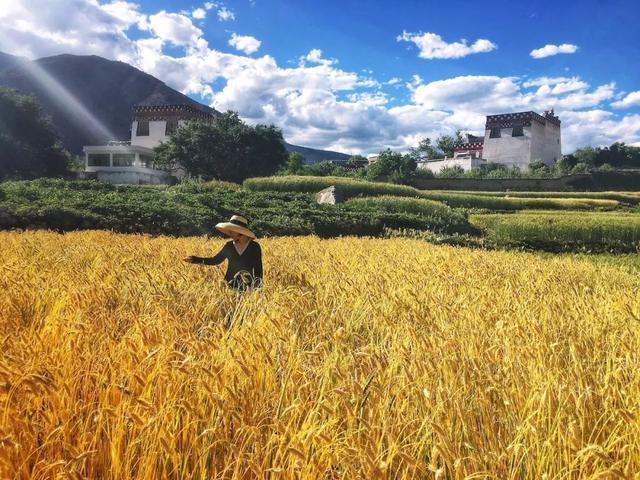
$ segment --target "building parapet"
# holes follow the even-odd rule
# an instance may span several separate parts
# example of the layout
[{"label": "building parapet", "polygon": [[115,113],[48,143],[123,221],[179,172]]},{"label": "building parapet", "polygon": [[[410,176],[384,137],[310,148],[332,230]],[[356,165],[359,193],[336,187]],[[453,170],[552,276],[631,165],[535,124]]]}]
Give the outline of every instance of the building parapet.
[{"label": "building parapet", "polygon": [[545,117],[533,111],[519,112],[506,114],[490,115],[486,116],[486,124],[485,129],[498,128],[511,128],[515,125],[522,126],[531,126],[531,122],[535,121],[543,125],[547,122],[560,126],[560,121],[558,117],[554,115],[553,110],[545,112]]},{"label": "building parapet", "polygon": [[214,113],[210,113],[185,104],[177,104],[175,105],[137,105],[133,107],[134,119],[139,120],[155,121],[171,119],[182,120],[212,120],[218,117]]},{"label": "building parapet", "polygon": [[467,150],[482,150],[483,146],[483,142],[476,142],[472,143],[464,143],[458,144],[454,146],[454,152],[458,151]]}]

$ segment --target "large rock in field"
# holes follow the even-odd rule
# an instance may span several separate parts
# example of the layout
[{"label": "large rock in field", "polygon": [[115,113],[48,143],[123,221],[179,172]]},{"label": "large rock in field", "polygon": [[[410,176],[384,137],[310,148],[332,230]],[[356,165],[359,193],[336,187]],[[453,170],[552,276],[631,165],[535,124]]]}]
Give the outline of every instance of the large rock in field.
[{"label": "large rock in field", "polygon": [[335,204],[343,202],[343,196],[337,191],[335,186],[329,186],[316,194],[317,203],[322,204]]}]

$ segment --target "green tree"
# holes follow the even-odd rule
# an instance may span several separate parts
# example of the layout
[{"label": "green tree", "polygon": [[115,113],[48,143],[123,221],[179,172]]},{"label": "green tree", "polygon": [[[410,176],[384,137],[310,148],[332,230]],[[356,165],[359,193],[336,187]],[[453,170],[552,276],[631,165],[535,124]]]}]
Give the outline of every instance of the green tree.
[{"label": "green tree", "polygon": [[441,158],[446,156],[449,157],[453,157],[454,153],[454,149],[456,145],[464,142],[461,130],[457,130],[454,135],[449,135],[443,134],[437,137],[434,145],[431,139],[428,137],[423,138],[419,143],[417,147],[411,148],[409,153],[415,160]]},{"label": "green tree", "polygon": [[290,152],[288,156],[287,160],[283,168],[282,173],[287,174],[298,174],[303,170],[304,166],[304,157],[301,153],[297,152]]},{"label": "green tree", "polygon": [[553,167],[553,173],[558,176],[565,175],[569,174],[572,168],[577,164],[577,160],[575,156],[571,154],[567,155],[563,155],[560,160],[555,163]]},{"label": "green tree", "polygon": [[597,149],[597,157],[595,161],[595,166],[600,166],[604,164],[609,164],[613,167],[629,167],[636,168],[640,167],[640,147],[629,146],[622,142],[614,142],[611,146],[601,149]]},{"label": "green tree", "polygon": [[570,174],[572,174],[589,173],[591,166],[585,163],[579,162],[571,169]]},{"label": "green tree", "polygon": [[34,178],[46,176],[59,176],[67,173],[70,159],[69,155],[62,147],[48,119],[44,114],[38,102],[34,97],[20,94],[14,90],[0,87],[0,178]]},{"label": "green tree", "polygon": [[418,146],[410,149],[409,155],[416,161],[423,159],[432,159],[437,158],[442,155],[438,150],[432,143],[431,138],[426,137],[419,141]]},{"label": "green tree", "polygon": [[228,111],[213,122],[191,122],[177,129],[168,139],[155,149],[156,154],[155,158],[156,164],[173,169],[180,166],[193,176],[200,176],[207,180],[215,179],[240,182],[251,176],[265,176],[273,174],[288,159],[281,131],[274,126],[257,125],[251,127],[241,120],[236,112]]},{"label": "green tree", "polygon": [[456,145],[464,142],[461,132],[461,130],[457,130],[454,135],[440,135],[436,140],[436,144],[437,148],[442,154],[442,156],[450,157],[454,157],[454,149]]},{"label": "green tree", "polygon": [[545,163],[540,160],[535,160],[528,165],[529,175],[533,177],[543,177],[548,176],[549,172],[549,168]]},{"label": "green tree", "polygon": [[344,168],[328,160],[323,160],[313,164],[305,166],[303,172],[305,175],[318,176],[340,176],[344,174]]},{"label": "green tree", "polygon": [[586,165],[589,167],[595,167],[597,159],[600,150],[590,146],[587,146],[576,150],[573,155],[576,159],[576,165],[581,163]]},{"label": "green tree", "polygon": [[405,183],[412,177],[416,169],[416,160],[410,155],[405,155],[388,149],[380,152],[378,160],[367,169],[367,178],[374,179],[381,177],[386,177],[391,181],[395,183]]},{"label": "green tree", "polygon": [[609,172],[614,170],[613,166],[607,163],[602,163],[597,169],[597,171],[602,172]]},{"label": "green tree", "polygon": [[352,155],[346,163],[347,166],[353,168],[362,168],[368,165],[368,161],[367,158],[361,155]]}]

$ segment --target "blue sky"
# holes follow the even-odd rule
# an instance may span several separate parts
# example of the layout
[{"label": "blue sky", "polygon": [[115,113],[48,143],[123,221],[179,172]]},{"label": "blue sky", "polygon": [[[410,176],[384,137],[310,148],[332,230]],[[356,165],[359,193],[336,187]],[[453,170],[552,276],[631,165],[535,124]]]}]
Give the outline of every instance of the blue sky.
[{"label": "blue sky", "polygon": [[250,123],[273,123],[282,128],[288,141],[309,146],[367,154],[388,147],[405,151],[424,137],[461,130],[481,133],[486,114],[554,108],[563,122],[563,151],[567,153],[582,145],[607,145],[617,140],[640,145],[640,2],[625,1],[589,2],[417,2],[359,2],[259,0],[200,1],[0,0],[0,50],[33,58],[60,53],[95,54],[130,63],[199,100],[221,110],[234,109]]}]

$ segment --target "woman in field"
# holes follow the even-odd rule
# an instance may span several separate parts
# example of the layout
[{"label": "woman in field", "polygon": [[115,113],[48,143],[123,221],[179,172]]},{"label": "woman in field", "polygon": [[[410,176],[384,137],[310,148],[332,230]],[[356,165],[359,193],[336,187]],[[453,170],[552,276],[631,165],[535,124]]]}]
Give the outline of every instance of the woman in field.
[{"label": "woman in field", "polygon": [[243,216],[233,215],[229,222],[218,223],[215,228],[231,238],[214,257],[206,257],[188,256],[184,258],[184,262],[206,265],[220,265],[224,260],[228,261],[227,270],[224,278],[230,288],[243,291],[261,287],[263,272],[261,249],[259,245],[255,240],[255,234],[247,228],[247,221]]}]

